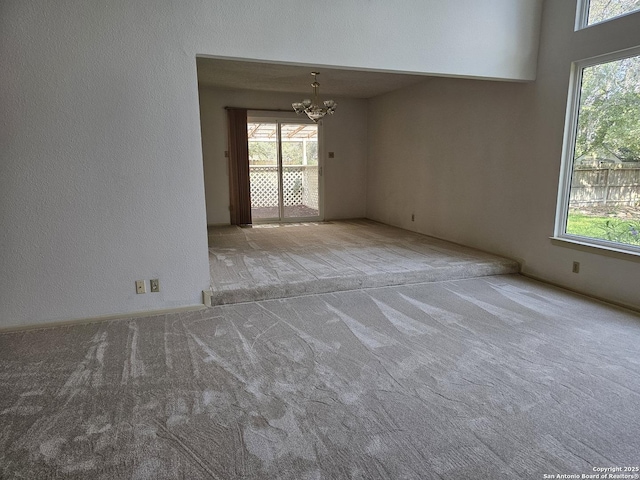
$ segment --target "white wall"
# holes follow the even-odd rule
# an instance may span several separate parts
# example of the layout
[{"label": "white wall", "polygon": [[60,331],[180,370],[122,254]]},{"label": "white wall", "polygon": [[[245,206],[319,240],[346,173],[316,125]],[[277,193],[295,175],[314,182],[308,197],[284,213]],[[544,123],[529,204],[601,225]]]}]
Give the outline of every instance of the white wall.
[{"label": "white wall", "polygon": [[[367,100],[332,97],[338,104],[338,113],[323,120],[324,140],[325,152],[335,152],[335,158],[324,158],[324,219],[360,218],[365,216],[366,208],[367,107]],[[225,106],[260,109],[280,109],[292,112],[291,102],[303,97],[296,93],[281,93],[223,89],[200,87],[200,100],[207,221],[209,225],[229,224],[230,216],[228,208],[229,200],[228,165],[224,153],[227,148],[227,124]]]},{"label": "white wall", "polygon": [[[191,305],[200,302],[200,291],[208,287],[205,202],[195,62],[196,54],[322,65],[527,80],[534,75],[539,0],[507,0],[443,2],[439,0],[406,0],[401,4],[379,0],[321,1],[280,0],[267,2],[194,0],[170,1],[3,0],[0,4],[0,190],[0,326],[10,326]],[[134,279],[161,278],[162,293],[135,295]]]},{"label": "white wall", "polygon": [[[149,2],[114,2],[104,3],[77,1],[44,2],[3,0],[0,15],[0,109],[2,121],[0,128],[0,226],[0,326],[32,324],[201,304],[201,291],[209,287],[209,281],[194,45],[183,51],[167,7],[157,9]],[[160,279],[161,292],[135,295],[134,280]]]},{"label": "white wall", "polygon": [[[368,169],[367,213],[370,218],[519,259],[525,273],[593,295],[640,308],[637,286],[638,258],[625,260],[558,246],[549,239],[553,232],[570,66],[573,60],[640,44],[640,13],[574,33],[575,1],[549,0],[545,4],[537,79],[535,83],[522,84],[439,78],[371,100],[369,122],[370,153]],[[582,262],[579,275],[571,272],[573,260]],[[410,220],[412,211],[417,215],[414,223]]]},{"label": "white wall", "polygon": [[[531,183],[529,190],[535,190],[537,201],[529,205],[531,224],[520,248],[525,259],[524,270],[529,274],[591,294],[625,304],[640,307],[640,298],[637,281],[640,258],[630,256],[625,260],[563,247],[552,244],[548,238],[553,232],[569,78],[570,62],[580,59],[640,45],[640,12],[574,33],[575,1],[564,1],[554,0],[545,2],[542,31],[538,81],[534,84],[531,134],[536,140],[529,156],[528,168],[523,172]],[[581,262],[580,274],[570,273],[573,260]]]},{"label": "white wall", "polygon": [[[527,179],[519,177],[521,157],[526,137],[523,119],[526,108],[523,99],[528,86],[524,84],[438,78],[373,99],[370,104],[369,133],[370,142],[368,171],[367,216],[373,219],[453,241],[504,253],[501,236],[510,233],[514,204],[505,201],[505,197],[517,197]],[[414,212],[415,222],[410,221]]]},{"label": "white wall", "polygon": [[525,80],[534,79],[542,0],[403,0],[392,2],[385,0],[332,0],[321,2],[306,0],[237,1],[233,2],[192,0],[181,3],[180,14],[189,27],[188,39],[204,48],[200,53],[316,65],[338,66],[450,75]]}]

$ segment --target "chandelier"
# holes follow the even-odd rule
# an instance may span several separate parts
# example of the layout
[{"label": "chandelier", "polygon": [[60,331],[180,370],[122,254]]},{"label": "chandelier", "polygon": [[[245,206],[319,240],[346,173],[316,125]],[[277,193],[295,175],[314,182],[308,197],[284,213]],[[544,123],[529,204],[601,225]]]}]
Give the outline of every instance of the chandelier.
[{"label": "chandelier", "polygon": [[313,88],[313,100],[309,99],[305,99],[300,103],[292,103],[293,108],[297,114],[305,113],[312,121],[317,122],[327,114],[333,114],[337,106],[337,104],[332,100],[327,100],[323,102],[324,107],[319,105],[319,87],[320,85],[317,81],[317,76],[320,72],[311,72],[311,74],[314,78],[314,82],[311,84]]}]

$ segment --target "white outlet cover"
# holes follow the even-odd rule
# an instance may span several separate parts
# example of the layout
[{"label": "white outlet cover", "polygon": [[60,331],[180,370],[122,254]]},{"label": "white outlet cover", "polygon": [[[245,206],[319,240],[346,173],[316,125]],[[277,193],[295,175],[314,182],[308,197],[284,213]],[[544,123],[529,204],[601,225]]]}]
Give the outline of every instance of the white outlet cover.
[{"label": "white outlet cover", "polygon": [[139,280],[135,282],[136,288],[136,292],[137,294],[141,294],[146,293],[146,285],[144,281],[145,280]]}]

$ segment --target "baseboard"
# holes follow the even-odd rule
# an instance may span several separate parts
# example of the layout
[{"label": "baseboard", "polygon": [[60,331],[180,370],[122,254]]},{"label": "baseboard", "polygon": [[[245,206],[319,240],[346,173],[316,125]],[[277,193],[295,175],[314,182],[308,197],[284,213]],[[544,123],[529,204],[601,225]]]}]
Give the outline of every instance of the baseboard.
[{"label": "baseboard", "polygon": [[547,280],[543,278],[530,274],[521,271],[520,274],[525,277],[551,286],[565,290],[577,295],[605,304],[636,313],[640,313],[640,307],[622,302],[615,301],[602,297],[586,293],[559,283]]},{"label": "baseboard", "polygon": [[202,293],[203,305],[206,307],[210,307],[212,306],[212,302],[213,292],[212,290],[203,290]]},{"label": "baseboard", "polygon": [[35,324],[31,324],[8,327],[0,327],[0,334],[32,330],[39,330],[59,327],[79,325],[96,323],[108,321],[127,320],[134,318],[147,317],[177,313],[187,312],[201,310],[208,307],[203,304],[163,309],[109,315],[51,322]]},{"label": "baseboard", "polygon": [[456,241],[433,235],[421,232],[417,230],[412,230],[406,227],[383,222],[367,217],[359,220],[371,221],[378,224],[400,229],[409,232],[452,244],[461,247],[478,251],[479,252],[513,261],[519,264],[519,273],[521,273],[522,267],[522,262],[514,258],[506,256],[503,254],[483,249],[478,247],[460,243]]}]

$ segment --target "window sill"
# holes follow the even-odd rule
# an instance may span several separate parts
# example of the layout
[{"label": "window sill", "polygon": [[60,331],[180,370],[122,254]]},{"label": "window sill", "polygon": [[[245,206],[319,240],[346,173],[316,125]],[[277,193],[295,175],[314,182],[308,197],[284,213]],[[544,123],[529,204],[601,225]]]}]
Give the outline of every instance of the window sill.
[{"label": "window sill", "polygon": [[574,249],[587,252],[606,256],[623,260],[640,262],[640,250],[629,250],[613,246],[597,244],[589,242],[588,239],[583,240],[579,238],[558,237],[550,237],[552,244],[557,246]]}]

